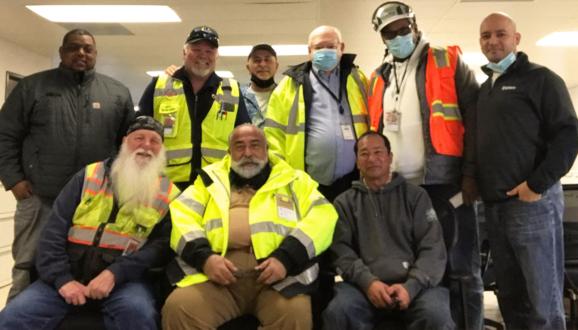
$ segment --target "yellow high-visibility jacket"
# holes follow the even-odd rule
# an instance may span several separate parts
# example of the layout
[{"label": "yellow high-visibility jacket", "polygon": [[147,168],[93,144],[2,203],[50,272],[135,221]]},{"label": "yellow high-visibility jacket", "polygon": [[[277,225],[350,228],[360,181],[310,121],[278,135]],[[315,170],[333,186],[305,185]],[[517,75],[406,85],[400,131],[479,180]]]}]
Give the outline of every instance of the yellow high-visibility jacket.
[{"label": "yellow high-visibility jacket", "polygon": [[[331,243],[337,218],[337,214],[334,208],[317,190],[318,184],[302,171],[293,169],[284,161],[269,153],[269,162],[272,168],[267,181],[252,197],[249,207],[249,221],[253,251],[257,260],[262,260],[268,257],[278,249],[291,248],[283,251],[291,254],[291,259],[297,263],[296,273],[273,285],[273,288],[288,296],[306,292],[316,279],[319,271],[319,266],[312,259],[327,249]],[[228,249],[230,193],[229,175],[231,158],[228,154],[223,160],[204,168],[193,185],[186,189],[170,206],[173,225],[170,243],[173,250],[177,253],[176,262],[178,271],[168,275],[180,288],[207,281],[207,276],[194,266],[198,261],[187,259],[208,242],[212,252],[225,255]]]}]

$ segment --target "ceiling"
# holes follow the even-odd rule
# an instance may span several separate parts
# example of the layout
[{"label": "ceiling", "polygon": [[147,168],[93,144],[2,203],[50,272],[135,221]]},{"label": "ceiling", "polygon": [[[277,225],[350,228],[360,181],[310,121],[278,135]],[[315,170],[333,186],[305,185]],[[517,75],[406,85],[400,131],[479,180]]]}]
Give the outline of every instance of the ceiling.
[{"label": "ceiling", "polygon": [[[114,35],[95,34],[98,49],[97,70],[108,74],[120,80],[129,86],[135,100],[139,99],[142,91],[150,79],[144,72],[162,69],[171,64],[181,64],[182,45],[193,26],[205,24],[213,27],[221,34],[221,45],[250,45],[264,42],[274,44],[293,44],[306,43],[308,34],[314,27],[324,24],[334,25],[341,29],[347,51],[359,54],[356,61],[367,74],[379,64],[383,55],[383,46],[379,37],[371,28],[370,18],[373,11],[383,0],[167,0],[162,2],[146,0],[124,0],[121,4],[164,4],[173,8],[182,19],[181,23],[124,24],[111,27],[114,34],[124,29],[124,34]],[[484,17],[493,11],[504,11],[513,16],[522,35],[520,49],[528,53],[531,60],[549,67],[564,78],[569,88],[578,87],[578,48],[547,48],[535,46],[536,41],[550,32],[565,30],[578,30],[578,0],[493,0],[413,0],[406,2],[413,7],[419,27],[430,42],[438,45],[459,44],[464,52],[479,52],[478,37],[479,24]],[[57,50],[67,27],[47,21],[28,10],[23,6],[33,4],[118,4],[118,1],[54,0],[0,0],[0,37],[39,54],[53,58],[56,66],[58,62]],[[245,66],[245,57],[219,57],[217,70],[231,70],[239,81],[244,82],[249,78]],[[279,57],[281,66],[277,78],[287,66],[306,60],[303,56]],[[98,29],[93,26],[87,29],[94,32]]]}]

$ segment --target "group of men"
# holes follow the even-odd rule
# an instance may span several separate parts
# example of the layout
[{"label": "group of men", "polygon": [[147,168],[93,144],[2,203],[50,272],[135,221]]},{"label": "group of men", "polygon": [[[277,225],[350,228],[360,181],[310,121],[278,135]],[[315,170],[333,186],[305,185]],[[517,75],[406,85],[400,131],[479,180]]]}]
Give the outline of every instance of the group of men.
[{"label": "group of men", "polygon": [[[0,328],[55,328],[75,305],[96,304],[101,308],[108,329],[155,329],[161,326],[167,329],[213,329],[243,314],[254,314],[264,329],[311,329],[314,324],[310,294],[316,290],[322,272],[335,272],[343,280],[335,284],[333,297],[321,315],[325,329],[371,329],[387,318],[397,318],[409,329],[481,329],[483,320],[482,285],[475,200],[483,199],[495,264],[500,308],[507,328],[564,329],[562,300],[563,250],[561,219],[563,202],[559,180],[570,168],[578,150],[577,118],[564,83],[554,72],[528,61],[527,55],[516,50],[521,37],[512,18],[502,13],[489,14],[480,25],[480,45],[489,62],[483,69],[490,77],[480,88],[457,46],[433,47],[427,42],[409,5],[391,0],[377,7],[371,21],[387,48],[383,62],[368,79],[354,63],[355,55],[346,53],[340,30],[330,26],[316,27],[308,37],[309,61],[291,67],[277,86],[274,79],[278,66],[276,51],[268,44],[255,45],[246,60],[252,82],[242,87],[233,79],[223,79],[215,74],[219,43],[219,33],[207,26],[194,27],[183,46],[183,65],[152,80],[141,98],[136,119],[128,90],[121,83],[94,72],[97,45],[88,31],[74,30],[63,36],[60,67],[22,79],[0,111],[0,180],[16,197],[13,286],[7,306],[0,314]],[[165,265],[169,281],[175,286],[159,314],[152,291],[143,278],[148,268]],[[449,202],[457,223],[457,243],[447,249],[438,215]],[[463,279],[462,287],[442,285],[443,274]],[[33,268],[39,279],[31,284]]]}]

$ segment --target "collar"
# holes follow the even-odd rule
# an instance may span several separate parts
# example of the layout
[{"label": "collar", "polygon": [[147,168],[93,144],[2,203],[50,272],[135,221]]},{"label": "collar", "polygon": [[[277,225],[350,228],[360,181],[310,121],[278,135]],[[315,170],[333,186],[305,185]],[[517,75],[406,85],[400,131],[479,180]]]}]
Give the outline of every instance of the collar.
[{"label": "collar", "polygon": [[[529,61],[527,54],[519,50],[516,54],[516,60],[500,75],[503,75],[507,73],[512,72],[522,67],[528,65]],[[482,71],[491,78],[493,75],[494,71],[488,68],[487,65],[485,65],[481,67]]]},{"label": "collar", "polygon": [[94,68],[90,70],[84,71],[75,71],[68,68],[63,67],[61,63],[59,66],[59,70],[68,78],[76,84],[82,84],[93,79],[95,75],[95,71]]},{"label": "collar", "polygon": [[249,186],[255,190],[257,190],[263,186],[267,181],[271,172],[271,167],[269,161],[262,170],[258,174],[251,178],[244,178],[240,176],[231,168],[229,174],[229,179],[232,186],[236,187],[241,188],[245,186]]},{"label": "collar", "polygon": [[[201,89],[201,91],[207,89],[216,90],[219,86],[221,82],[223,79],[220,77],[214,72],[212,72],[210,76],[205,83]],[[182,66],[173,74],[173,78],[175,78],[187,83],[187,84],[191,85],[191,82],[185,70],[184,66]]]}]

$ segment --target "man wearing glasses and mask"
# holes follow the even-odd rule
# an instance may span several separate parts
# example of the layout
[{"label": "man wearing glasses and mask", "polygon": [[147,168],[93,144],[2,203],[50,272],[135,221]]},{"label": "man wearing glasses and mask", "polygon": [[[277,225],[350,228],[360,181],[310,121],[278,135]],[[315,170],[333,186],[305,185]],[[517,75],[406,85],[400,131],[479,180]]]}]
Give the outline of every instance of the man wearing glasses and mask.
[{"label": "man wearing glasses and mask", "polygon": [[448,257],[450,274],[468,278],[464,286],[467,304],[465,320],[462,320],[461,294],[459,288],[450,291],[451,306],[456,323],[470,329],[482,329],[482,302],[483,286],[480,274],[480,262],[476,216],[472,204],[477,197],[472,158],[473,150],[469,127],[477,99],[478,85],[473,74],[460,57],[461,51],[458,46],[434,47],[427,42],[418,28],[415,15],[409,6],[401,2],[391,1],[382,4],[373,12],[372,21],[374,30],[379,32],[386,48],[383,64],[375,70],[370,79],[368,105],[371,129],[387,135],[393,150],[399,150],[393,168],[411,183],[422,185],[432,196],[433,202],[450,200],[455,208],[458,222],[458,241]]}]

